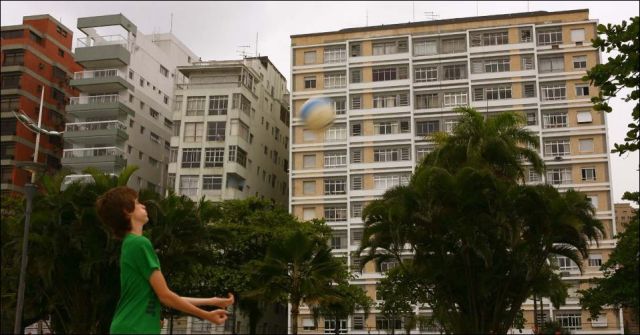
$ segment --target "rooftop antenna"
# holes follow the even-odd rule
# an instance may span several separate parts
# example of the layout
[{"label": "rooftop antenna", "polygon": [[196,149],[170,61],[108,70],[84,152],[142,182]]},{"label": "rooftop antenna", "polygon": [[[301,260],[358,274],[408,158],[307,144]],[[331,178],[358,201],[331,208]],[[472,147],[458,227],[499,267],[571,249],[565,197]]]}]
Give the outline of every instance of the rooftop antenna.
[{"label": "rooftop antenna", "polygon": [[479,8],[478,10],[479,6],[478,1],[476,1],[476,16],[480,15],[479,14]]},{"label": "rooftop antenna", "polygon": [[412,21],[416,22],[415,21],[415,1],[412,1]]},{"label": "rooftop antenna", "polygon": [[425,16],[427,16],[427,20],[434,20],[438,19],[440,15],[435,13],[436,12],[431,11],[429,12],[424,12]]},{"label": "rooftop antenna", "polygon": [[366,10],[366,26],[368,26],[368,10]]},{"label": "rooftop antenna", "polygon": [[257,31],[256,36],[255,52],[255,57],[258,57],[258,33]]},{"label": "rooftop antenna", "polygon": [[173,13],[171,13],[170,24],[170,31],[168,32],[172,33],[172,29],[173,17]]},{"label": "rooftop antenna", "polygon": [[249,45],[241,45],[236,47],[240,49],[236,51],[238,55],[242,56],[243,58],[243,59],[247,57],[247,48],[251,48],[250,47]]}]

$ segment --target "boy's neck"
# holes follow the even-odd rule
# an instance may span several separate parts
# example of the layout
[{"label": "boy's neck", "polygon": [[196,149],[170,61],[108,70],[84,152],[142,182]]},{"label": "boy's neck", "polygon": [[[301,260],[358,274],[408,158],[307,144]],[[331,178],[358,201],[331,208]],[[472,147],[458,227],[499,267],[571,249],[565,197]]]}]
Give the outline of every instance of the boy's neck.
[{"label": "boy's neck", "polygon": [[142,235],[143,225],[144,224],[133,222],[131,222],[132,228],[130,232],[130,233],[135,235],[140,236]]}]

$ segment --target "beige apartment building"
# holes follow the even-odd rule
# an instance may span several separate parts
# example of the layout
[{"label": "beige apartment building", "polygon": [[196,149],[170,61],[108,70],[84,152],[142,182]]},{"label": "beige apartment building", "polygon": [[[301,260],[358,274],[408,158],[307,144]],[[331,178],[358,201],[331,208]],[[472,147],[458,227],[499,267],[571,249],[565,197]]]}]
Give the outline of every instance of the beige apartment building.
[{"label": "beige apartment building", "polygon": [[[416,165],[434,146],[425,136],[438,131],[450,131],[457,122],[452,108],[467,104],[488,115],[508,111],[518,111],[526,115],[527,127],[540,137],[540,153],[547,165],[546,175],[528,174],[527,183],[551,183],[563,191],[572,188],[585,192],[597,209],[597,216],[606,226],[606,234],[585,261],[583,274],[568,258],[558,257],[561,275],[570,286],[567,304],[556,310],[545,298],[540,318],[557,320],[574,333],[621,333],[622,316],[619,310],[608,309],[593,321],[580,305],[576,290],[588,288],[588,279],[602,276],[599,268],[616,245],[613,236],[617,233],[612,204],[606,119],[604,114],[593,110],[589,97],[597,95],[597,89],[580,80],[587,70],[600,62],[600,54],[589,41],[596,36],[597,19],[590,19],[588,9],[556,12],[533,12],[353,28],[336,31],[291,36],[292,78],[292,118],[291,135],[290,212],[303,219],[324,218],[334,231],[331,243],[336,255],[344,257],[356,275],[355,284],[362,285],[375,300],[376,284],[393,264],[382,264],[378,270],[373,264],[366,264],[362,273],[355,273],[360,261],[350,253],[359,247],[363,232],[362,209],[367,203],[381,196],[390,187],[407,183]],[[300,108],[310,97],[319,95],[333,98],[337,116],[333,125],[320,133],[306,129],[300,118]],[[403,325],[383,319],[375,310],[366,318],[360,313],[340,322],[343,334],[383,334]],[[330,321],[314,323],[309,311],[303,308],[299,321],[300,333],[329,333],[334,324]],[[529,300],[523,306],[529,334],[533,325],[533,302]],[[417,326],[412,333],[439,333],[438,328]],[[428,309],[416,308],[416,313],[427,316],[432,312]]]}]

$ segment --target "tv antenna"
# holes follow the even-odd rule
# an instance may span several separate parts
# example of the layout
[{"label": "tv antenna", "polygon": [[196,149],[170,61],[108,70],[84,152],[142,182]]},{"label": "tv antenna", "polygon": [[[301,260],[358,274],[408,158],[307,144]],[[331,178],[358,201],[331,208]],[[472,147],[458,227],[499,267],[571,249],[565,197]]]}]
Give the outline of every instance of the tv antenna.
[{"label": "tv antenna", "polygon": [[246,58],[248,54],[247,49],[251,47],[248,45],[240,45],[242,46],[237,46],[238,50],[236,51],[238,55],[243,56],[241,57]]},{"label": "tv antenna", "polygon": [[424,13],[427,18],[427,20],[431,21],[436,20],[438,19],[440,15],[435,13],[436,12],[431,11],[429,12],[424,12]]}]

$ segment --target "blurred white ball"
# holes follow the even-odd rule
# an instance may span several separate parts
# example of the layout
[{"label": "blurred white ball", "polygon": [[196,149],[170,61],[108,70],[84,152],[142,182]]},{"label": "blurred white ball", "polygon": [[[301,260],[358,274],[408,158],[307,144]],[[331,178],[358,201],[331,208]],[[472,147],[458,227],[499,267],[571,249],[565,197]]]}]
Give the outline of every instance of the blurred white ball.
[{"label": "blurred white ball", "polygon": [[314,130],[318,130],[324,128],[333,122],[335,118],[335,113],[331,99],[320,97],[314,97],[306,101],[301,108],[301,117],[307,127]]}]

